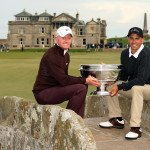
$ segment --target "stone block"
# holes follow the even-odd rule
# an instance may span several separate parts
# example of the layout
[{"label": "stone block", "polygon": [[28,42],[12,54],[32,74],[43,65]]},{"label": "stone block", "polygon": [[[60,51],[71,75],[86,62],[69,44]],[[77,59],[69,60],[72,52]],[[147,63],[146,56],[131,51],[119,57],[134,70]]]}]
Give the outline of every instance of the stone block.
[{"label": "stone block", "polygon": [[12,149],[15,150],[73,150],[96,150],[96,143],[90,130],[86,126],[83,119],[71,110],[69,110],[53,105],[41,105],[27,101],[21,98],[13,96],[9,97],[5,96],[0,98],[0,150]]},{"label": "stone block", "polygon": [[93,96],[88,96],[86,97],[85,112],[85,118],[100,117],[104,117],[108,115],[108,110],[106,101],[105,96],[99,96],[91,95]]}]

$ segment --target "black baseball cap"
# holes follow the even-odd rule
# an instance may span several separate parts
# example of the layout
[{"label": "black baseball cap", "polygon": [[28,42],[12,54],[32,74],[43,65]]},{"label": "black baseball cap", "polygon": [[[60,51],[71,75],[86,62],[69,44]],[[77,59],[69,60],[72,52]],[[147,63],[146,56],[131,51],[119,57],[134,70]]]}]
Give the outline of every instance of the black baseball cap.
[{"label": "black baseball cap", "polygon": [[137,27],[134,27],[130,29],[127,36],[129,37],[131,34],[136,34],[143,38],[143,32],[141,28]]}]

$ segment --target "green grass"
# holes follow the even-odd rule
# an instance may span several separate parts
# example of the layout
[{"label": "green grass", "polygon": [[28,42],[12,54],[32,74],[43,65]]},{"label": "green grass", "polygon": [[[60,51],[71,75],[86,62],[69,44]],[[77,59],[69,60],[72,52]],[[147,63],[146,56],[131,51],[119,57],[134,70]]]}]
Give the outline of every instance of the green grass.
[{"label": "green grass", "polygon": [[[15,51],[17,52],[13,52],[9,51],[11,52],[4,52],[0,53],[0,96],[16,96],[31,100],[31,101],[35,101],[35,100],[32,93],[32,89],[37,73],[39,65],[40,60],[44,52],[35,52],[31,51],[23,52]],[[112,63],[119,63],[120,52],[113,50],[115,51],[107,52],[92,52],[88,53],[84,52],[70,52],[71,62],[69,68],[69,74],[76,76],[80,76],[80,71],[79,73],[80,65],[81,64],[97,64],[102,63],[102,62],[107,64]],[[96,88],[94,88],[90,86],[89,88],[89,92]]]}]

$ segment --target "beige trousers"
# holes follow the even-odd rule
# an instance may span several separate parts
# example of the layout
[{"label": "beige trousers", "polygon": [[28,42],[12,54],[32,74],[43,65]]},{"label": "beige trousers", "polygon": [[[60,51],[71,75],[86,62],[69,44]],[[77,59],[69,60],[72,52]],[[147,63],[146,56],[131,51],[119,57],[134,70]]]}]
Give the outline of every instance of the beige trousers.
[{"label": "beige trousers", "polygon": [[[127,97],[131,98],[132,102],[131,103],[131,110],[130,127],[140,127],[141,122],[141,118],[143,106],[143,100],[150,100],[150,85],[147,84],[143,86],[133,86],[131,90],[127,91],[120,90],[118,93],[126,96]],[[121,110],[119,105],[118,96],[119,95],[117,95],[112,97],[108,96],[106,97],[108,105],[109,115],[110,118],[117,117],[121,117]]]}]

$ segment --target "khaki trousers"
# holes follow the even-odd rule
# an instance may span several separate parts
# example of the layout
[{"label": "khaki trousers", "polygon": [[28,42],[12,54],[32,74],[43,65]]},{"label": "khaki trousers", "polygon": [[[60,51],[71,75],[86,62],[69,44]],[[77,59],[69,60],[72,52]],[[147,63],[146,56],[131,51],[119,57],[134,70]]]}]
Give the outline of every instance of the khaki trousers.
[{"label": "khaki trousers", "polygon": [[[133,86],[131,90],[125,91],[121,90],[117,93],[121,94],[129,98],[131,98],[132,102],[131,103],[131,110],[130,127],[140,127],[141,122],[141,118],[143,106],[143,100],[150,100],[150,85],[147,84],[143,86]],[[118,94],[117,95],[112,97],[108,96],[106,97],[108,105],[109,115],[110,118],[117,117],[122,117],[121,112],[120,106],[119,105]]]}]

